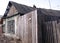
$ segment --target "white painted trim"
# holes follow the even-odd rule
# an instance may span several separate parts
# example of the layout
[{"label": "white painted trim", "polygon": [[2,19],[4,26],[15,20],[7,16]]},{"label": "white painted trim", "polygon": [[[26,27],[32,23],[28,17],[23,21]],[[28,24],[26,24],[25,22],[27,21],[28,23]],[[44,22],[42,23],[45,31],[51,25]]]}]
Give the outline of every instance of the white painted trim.
[{"label": "white painted trim", "polygon": [[[14,16],[14,17],[6,19],[5,29],[5,33],[4,34],[8,36],[13,36],[14,35],[15,37],[16,33],[16,29],[17,29],[16,23],[17,21],[16,20],[17,16]],[[8,33],[7,28],[7,21],[11,21],[9,20],[14,20],[15,22],[15,34]]]},{"label": "white painted trim", "polygon": [[[37,10],[36,10],[32,12],[32,43],[38,43],[38,39],[37,28],[38,30],[37,25]],[[35,21],[34,19],[35,17]],[[34,24],[35,24],[35,25],[34,26]]]},{"label": "white painted trim", "polygon": [[38,22],[37,17],[37,10],[35,10],[36,22],[36,43],[38,43],[38,31],[37,24],[38,26],[37,20]]},{"label": "white painted trim", "polygon": [[9,34],[4,33],[5,36],[14,38],[19,39],[19,37],[14,34],[11,34],[7,33]]}]

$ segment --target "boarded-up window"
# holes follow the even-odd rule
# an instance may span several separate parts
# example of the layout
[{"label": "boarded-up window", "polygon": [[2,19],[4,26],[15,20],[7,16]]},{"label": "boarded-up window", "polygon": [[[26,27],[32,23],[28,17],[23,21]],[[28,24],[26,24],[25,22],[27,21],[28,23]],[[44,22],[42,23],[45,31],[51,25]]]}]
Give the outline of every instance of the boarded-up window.
[{"label": "boarded-up window", "polygon": [[14,34],[15,32],[15,21],[13,20],[7,22],[7,27],[8,33]]}]

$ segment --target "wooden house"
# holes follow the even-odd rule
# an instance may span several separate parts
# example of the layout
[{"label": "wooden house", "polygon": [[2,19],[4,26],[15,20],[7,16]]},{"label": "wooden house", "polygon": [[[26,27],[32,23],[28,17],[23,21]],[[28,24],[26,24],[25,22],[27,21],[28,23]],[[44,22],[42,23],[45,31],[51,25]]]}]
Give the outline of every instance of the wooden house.
[{"label": "wooden house", "polygon": [[3,22],[2,15],[0,15],[0,34],[2,34],[2,26]]},{"label": "wooden house", "polygon": [[59,43],[60,41],[60,19],[59,21],[60,17],[60,11],[48,9],[37,8],[34,6],[35,7],[31,7],[24,5],[20,4],[10,1],[8,4],[6,11],[3,17],[3,23],[4,27],[3,25],[4,29],[3,27],[4,35],[11,37],[17,38],[18,40],[18,37],[21,41],[21,43]]}]

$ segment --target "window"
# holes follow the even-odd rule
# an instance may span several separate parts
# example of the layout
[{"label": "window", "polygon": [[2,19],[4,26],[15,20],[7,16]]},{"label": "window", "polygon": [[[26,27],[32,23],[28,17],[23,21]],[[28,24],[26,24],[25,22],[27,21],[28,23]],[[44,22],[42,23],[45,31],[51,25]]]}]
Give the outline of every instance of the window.
[{"label": "window", "polygon": [[2,27],[2,32],[5,33],[5,24],[3,24]]},{"label": "window", "polygon": [[13,20],[9,21],[7,23],[7,32],[13,34],[15,33],[15,21]]}]

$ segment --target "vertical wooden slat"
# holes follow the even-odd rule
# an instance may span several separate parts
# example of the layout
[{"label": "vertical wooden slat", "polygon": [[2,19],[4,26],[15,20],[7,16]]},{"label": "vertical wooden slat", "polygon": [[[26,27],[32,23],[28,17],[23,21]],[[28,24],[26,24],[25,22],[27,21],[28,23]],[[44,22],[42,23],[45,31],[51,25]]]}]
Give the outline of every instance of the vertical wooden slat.
[{"label": "vertical wooden slat", "polygon": [[56,28],[57,30],[56,25],[57,25],[56,21],[51,21],[43,23],[46,25],[46,28],[44,28],[44,32],[46,32],[44,34],[46,38],[44,39],[46,39],[45,42],[46,43],[57,43],[57,39],[58,39],[56,35],[57,35]]}]

